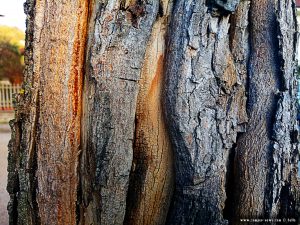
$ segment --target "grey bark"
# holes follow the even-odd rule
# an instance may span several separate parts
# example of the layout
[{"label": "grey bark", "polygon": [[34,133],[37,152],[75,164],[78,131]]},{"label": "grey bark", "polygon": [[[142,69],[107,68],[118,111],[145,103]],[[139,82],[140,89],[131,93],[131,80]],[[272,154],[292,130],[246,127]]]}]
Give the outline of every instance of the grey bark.
[{"label": "grey bark", "polygon": [[153,1],[148,2],[140,1],[133,2],[128,6],[119,6],[118,2],[111,1],[103,3],[96,3],[92,20],[93,28],[88,50],[89,54],[87,65],[87,71],[84,84],[84,104],[82,124],[83,128],[83,144],[81,162],[81,183],[83,204],[81,224],[122,224],[125,216],[127,189],[129,182],[129,176],[133,158],[133,148],[135,124],[135,115],[138,91],[138,84],[146,48],[159,8],[159,1]]},{"label": "grey bark", "polygon": [[[295,65],[295,20],[292,2],[252,1],[249,12],[249,2],[245,1],[240,3],[235,15],[231,16],[231,31],[227,36],[229,23],[225,20],[229,15],[212,12],[210,15],[205,8],[200,8],[204,3],[192,1],[178,1],[174,11],[170,32],[177,34],[171,37],[166,69],[166,114],[168,118],[171,137],[175,153],[176,165],[176,180],[175,195],[169,213],[169,224],[226,224],[226,219],[235,224],[239,224],[242,218],[250,219],[295,217],[295,204],[298,200],[293,191],[297,186],[292,182],[295,178],[296,159],[298,158],[298,128],[296,124],[295,79],[294,73]],[[226,71],[229,67],[233,67],[230,77],[226,77]],[[250,92],[246,96],[245,88]],[[229,61],[234,58],[234,65]]]},{"label": "grey bark", "polygon": [[36,167],[36,154],[29,155],[28,153],[35,149],[35,141],[32,135],[36,130],[35,126],[36,122],[36,110],[37,101],[36,97],[37,93],[36,86],[36,79],[33,72],[34,63],[33,60],[33,40],[35,1],[27,1],[24,5],[24,10],[27,15],[26,24],[27,28],[26,32],[25,59],[24,83],[25,91],[24,95],[20,95],[16,97],[16,102],[18,102],[18,109],[15,114],[15,118],[10,124],[12,131],[12,137],[8,146],[9,150],[8,157],[8,177],[7,190],[10,196],[10,200],[7,207],[9,215],[9,224],[39,224],[38,206],[36,200],[36,192],[37,184],[35,175]]},{"label": "grey bark", "polygon": [[[176,184],[173,205],[171,205],[168,224],[226,224],[223,214],[226,197],[225,187],[230,164],[229,159],[230,152],[236,140],[237,133],[243,131],[243,125],[247,120],[245,103],[246,99],[244,88],[245,78],[245,73],[239,73],[235,67],[234,57],[229,47],[229,15],[216,16],[209,12],[205,6],[205,1],[178,1],[174,10],[170,32],[171,34],[166,69],[165,93],[166,105],[165,112],[169,122],[170,133],[175,153],[176,167]],[[243,62],[237,62],[237,66],[241,67]],[[242,6],[249,3],[243,1]]]},{"label": "grey bark", "polygon": [[[296,22],[292,2],[277,1],[273,2],[263,1],[252,1],[250,12],[250,18],[252,22],[250,29],[250,46],[251,44],[249,67],[249,93],[247,106],[249,118],[247,130],[238,140],[235,162],[236,166],[236,178],[237,196],[235,201],[240,204],[246,204],[248,207],[235,207],[236,219],[243,218],[284,218],[295,217],[295,202],[298,201],[293,190],[297,187],[295,180],[297,175],[295,170],[299,156],[298,147],[298,127],[296,119],[296,84],[295,71]],[[275,35],[279,39],[274,39]]]}]

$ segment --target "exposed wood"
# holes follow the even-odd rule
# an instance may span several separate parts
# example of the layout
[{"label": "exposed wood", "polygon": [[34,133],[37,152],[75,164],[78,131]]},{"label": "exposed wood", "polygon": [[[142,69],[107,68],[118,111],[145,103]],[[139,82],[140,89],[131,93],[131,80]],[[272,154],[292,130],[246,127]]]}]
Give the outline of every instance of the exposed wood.
[{"label": "exposed wood", "polygon": [[158,17],[153,27],[146,51],[144,64],[141,72],[140,87],[137,103],[136,118],[136,125],[133,163],[131,172],[129,190],[127,198],[127,207],[125,224],[148,225],[153,224],[165,224],[166,218],[168,212],[174,184],[173,158],[173,154],[164,118],[162,106],[162,92],[164,77],[164,63],[166,35],[169,16],[172,9],[172,1],[163,1],[162,9],[163,14]]},{"label": "exposed wood", "polygon": [[[22,130],[21,142],[25,144],[23,159],[19,166],[23,169],[19,170],[20,195],[24,191],[24,198],[28,198],[26,194],[26,190],[22,190],[23,182],[28,182],[27,187],[37,196],[29,196],[29,203],[32,201],[38,204],[32,216],[25,221],[26,216],[19,213],[18,224],[37,224],[34,214],[38,214],[41,224],[76,224],[76,216],[77,183],[78,183],[77,173],[78,157],[80,141],[81,98],[86,36],[87,29],[88,1],[80,0],[76,1],[67,1],[63,4],[42,1],[30,2],[26,4],[35,4],[34,20],[28,22],[33,22],[33,30],[28,29],[27,37],[34,36],[29,42],[32,46],[32,52],[26,54],[34,63],[31,68],[31,62],[27,60],[27,71],[25,87],[25,95],[30,95],[28,103],[24,109],[24,113],[29,113],[29,121],[20,121]],[[34,160],[37,162],[36,171],[32,171],[27,175],[22,173],[33,169]],[[37,187],[31,187],[34,183]]]}]

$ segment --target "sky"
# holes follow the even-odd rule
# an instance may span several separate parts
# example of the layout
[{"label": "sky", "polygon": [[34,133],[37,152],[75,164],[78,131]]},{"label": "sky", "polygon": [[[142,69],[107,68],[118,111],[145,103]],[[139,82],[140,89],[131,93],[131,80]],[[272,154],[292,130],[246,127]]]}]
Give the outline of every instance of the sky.
[{"label": "sky", "polygon": [[0,25],[5,25],[10,26],[17,27],[23,31],[25,31],[25,16],[23,8],[23,3],[24,5],[25,0],[0,0],[0,15],[4,15],[4,17],[0,17]]}]

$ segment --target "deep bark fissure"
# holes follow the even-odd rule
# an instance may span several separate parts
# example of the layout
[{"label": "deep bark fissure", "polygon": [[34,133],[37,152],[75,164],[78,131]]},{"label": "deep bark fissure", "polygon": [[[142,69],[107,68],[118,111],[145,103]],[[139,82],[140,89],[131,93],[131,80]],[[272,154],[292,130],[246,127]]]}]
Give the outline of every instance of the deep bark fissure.
[{"label": "deep bark fissure", "polygon": [[[85,55],[84,71],[83,82],[82,105],[81,128],[81,137],[80,142],[81,148],[81,152],[79,156],[79,185],[77,193],[77,197],[78,201],[76,209],[77,215],[77,224],[81,224],[85,223],[87,215],[84,214],[84,208],[88,207],[89,204],[92,198],[99,199],[99,196],[93,192],[91,186],[96,185],[94,181],[96,174],[94,174],[95,168],[95,161],[96,153],[94,149],[93,143],[88,143],[86,139],[86,135],[90,132],[92,133],[93,127],[86,127],[84,121],[90,119],[90,115],[86,116],[86,111],[91,110],[96,110],[95,105],[92,106],[91,109],[86,109],[86,102],[89,94],[88,89],[89,82],[92,83],[96,83],[95,77],[88,77],[88,72],[90,68],[90,64],[91,52],[88,51],[92,43],[94,38],[95,26],[99,19],[108,2],[104,1],[98,4],[94,1],[91,0],[89,6],[89,13],[88,24],[89,30],[86,45],[87,47]],[[101,208],[99,207],[95,209],[101,212]],[[97,215],[97,219],[93,221],[100,221],[100,219]],[[87,179],[89,183],[87,185],[85,179]],[[95,5],[92,9],[92,2]]]},{"label": "deep bark fissure", "polygon": [[151,35],[148,41],[139,82],[139,89],[135,119],[135,130],[133,148],[133,161],[130,174],[125,219],[124,224],[164,224],[166,217],[163,212],[168,211],[170,198],[172,196],[173,182],[172,154],[167,133],[162,107],[162,85],[164,77],[166,34],[168,26],[168,17],[172,8],[172,1],[160,1],[156,18],[151,31]]},{"label": "deep bark fissure", "polygon": [[206,0],[206,4],[208,8],[208,10],[214,14],[221,15],[227,15],[234,12],[236,8],[240,1],[241,0],[225,0],[227,1],[221,0]]},{"label": "deep bark fissure", "polygon": [[[88,51],[89,37],[89,33],[91,33],[91,24],[95,24],[92,17],[95,4],[95,0],[87,0],[87,10],[86,17],[82,19],[86,20],[86,24],[84,40],[84,51],[83,55],[81,72],[82,74],[80,83],[82,84],[81,89],[82,89],[81,94],[79,97],[81,100],[80,99],[81,105],[81,109],[83,109],[84,105],[84,96],[85,76],[86,78],[89,65],[88,67],[89,52]],[[86,131],[82,124],[82,118],[84,117],[84,113],[83,110],[80,110],[80,120],[79,124],[80,128],[80,134],[79,147],[78,145],[79,151],[77,155],[77,159],[76,159],[78,164],[76,170],[78,178],[76,197],[77,195],[76,204],[76,209],[75,214],[76,224],[78,225],[80,224],[80,220],[82,216],[81,213],[81,205],[84,204],[83,201],[83,194],[81,182],[81,166],[80,166],[82,162],[81,157],[82,159],[82,149],[84,145],[83,141],[82,134]]]},{"label": "deep bark fissure", "polygon": [[[280,195],[280,209],[277,218],[294,218],[294,217],[296,214],[296,207],[294,195],[292,194],[291,187],[291,180],[287,181],[282,188]],[[296,225],[297,223],[298,222],[294,222],[290,224],[292,224]]]},{"label": "deep bark fissure", "polygon": [[[235,176],[234,165],[235,153],[237,145],[235,144],[233,144],[233,146],[230,150],[230,152],[228,158],[227,168],[226,177],[225,190],[226,196],[225,205],[223,211],[223,215],[224,219],[228,220],[228,225],[232,225],[232,220],[234,213],[234,207],[235,201],[234,203],[235,183]],[[237,135],[237,141],[238,139],[238,138],[240,134]]]},{"label": "deep bark fissure", "polygon": [[[249,20],[251,14],[251,1],[245,1],[239,5],[237,13],[231,15],[230,20],[231,25],[229,31],[229,46],[230,50],[234,56],[236,65],[240,65],[239,71],[241,78],[242,84],[244,87],[244,91],[245,103],[244,107],[245,115],[245,120],[241,122],[238,126],[239,130],[236,137],[235,142],[230,150],[229,157],[229,167],[227,172],[226,189],[226,197],[225,206],[223,212],[224,218],[228,220],[229,225],[237,224],[235,206],[239,203],[236,198],[238,190],[238,183],[237,177],[238,175],[236,158],[238,153],[237,144],[240,140],[241,136],[247,131],[248,119],[250,115],[248,110],[249,100],[250,78],[249,74],[250,72],[250,58],[252,46],[251,43],[250,29],[253,21]],[[236,49],[240,49],[235,46],[236,40],[240,40],[240,38],[243,42],[243,57],[240,56],[241,52]],[[243,34],[241,38],[237,32],[246,33],[246,39]],[[240,22],[247,19],[246,25]],[[243,64],[245,67],[245,71],[243,71]],[[246,14],[241,16],[241,13]],[[242,25],[245,27],[240,27]]]},{"label": "deep bark fissure", "polygon": [[[33,144],[33,150],[32,148],[33,153],[30,153],[33,155],[28,159],[28,163],[26,166],[29,171],[29,178],[31,186],[30,188],[31,196],[30,195],[31,199],[30,198],[32,210],[32,215],[33,219],[32,220],[32,224],[37,225],[41,224],[40,218],[38,213],[34,212],[39,212],[38,201],[37,203],[38,180],[36,174],[36,172],[38,168],[38,162],[36,142],[37,142],[39,133],[37,129],[38,125],[39,118],[39,114],[40,104],[39,99],[37,96],[36,107],[36,117],[34,123],[35,123],[34,132],[34,138],[35,140]],[[37,93],[38,97],[39,93]]]},{"label": "deep bark fissure", "polygon": [[132,219],[131,217],[132,211],[135,211],[142,206],[140,206],[141,202],[137,202],[137,199],[141,199],[142,197],[143,192],[145,192],[144,188],[149,161],[147,158],[147,152],[145,152],[145,149],[140,151],[139,151],[135,148],[138,148],[137,142],[138,138],[144,138],[142,137],[138,137],[137,134],[137,130],[138,120],[136,115],[135,118],[135,125],[133,145],[133,158],[131,170],[129,177],[129,182],[127,195],[126,200],[126,210],[125,214],[124,225],[128,224],[129,225],[134,223],[133,217]]}]

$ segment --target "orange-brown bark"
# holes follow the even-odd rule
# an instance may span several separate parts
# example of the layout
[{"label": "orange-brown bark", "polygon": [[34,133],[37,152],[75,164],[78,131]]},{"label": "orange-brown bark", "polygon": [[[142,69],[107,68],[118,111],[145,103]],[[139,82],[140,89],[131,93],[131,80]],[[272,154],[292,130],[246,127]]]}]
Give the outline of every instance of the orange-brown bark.
[{"label": "orange-brown bark", "polygon": [[82,85],[85,54],[85,49],[87,30],[88,10],[89,0],[79,0],[77,1],[68,1],[64,4],[57,4],[53,2],[47,4],[41,1],[37,1],[37,5],[36,27],[41,27],[41,30],[37,29],[35,35],[40,37],[35,41],[43,44],[38,45],[41,49],[34,49],[36,62],[35,67],[35,73],[39,74],[40,80],[40,95],[39,117],[38,121],[40,129],[37,139],[37,143],[38,167],[37,171],[38,185],[38,193],[37,200],[42,224],[76,224],[76,212],[77,190],[78,179],[77,174],[78,157],[80,144],[80,126]]},{"label": "orange-brown bark", "polygon": [[127,212],[125,224],[142,224],[146,225],[153,224],[164,224],[165,222],[173,190],[174,182],[173,159],[173,155],[167,130],[163,115],[163,111],[161,103],[164,75],[164,57],[165,45],[166,27],[167,19],[164,17],[158,19],[152,30],[152,34],[146,53],[140,81],[140,89],[138,97],[136,117],[136,127],[133,164],[131,174],[129,193],[127,200]]}]

